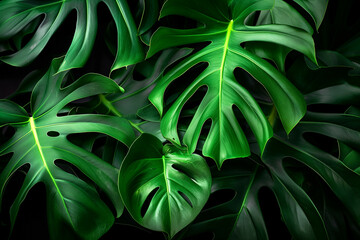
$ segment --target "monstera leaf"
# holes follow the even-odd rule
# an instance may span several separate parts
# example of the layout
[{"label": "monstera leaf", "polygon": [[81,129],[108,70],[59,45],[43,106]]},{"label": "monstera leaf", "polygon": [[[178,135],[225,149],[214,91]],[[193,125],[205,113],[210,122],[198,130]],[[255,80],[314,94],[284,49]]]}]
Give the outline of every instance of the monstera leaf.
[{"label": "monstera leaf", "polygon": [[360,117],[349,114],[333,114],[309,113],[306,117],[294,130],[290,136],[289,141],[284,137],[277,137],[272,141],[269,142],[269,151],[264,156],[263,160],[276,174],[285,183],[289,177],[285,177],[283,168],[281,166],[281,162],[285,162],[285,158],[293,158],[309,167],[321,177],[335,194],[343,203],[348,209],[358,224],[360,224],[360,208],[358,205],[354,206],[354,202],[360,202],[360,188],[359,184],[360,179],[360,175],[351,170],[339,159],[321,150],[309,142],[304,137],[305,133],[316,133],[333,138],[359,151],[360,147]]},{"label": "monstera leaf", "polygon": [[[298,162],[306,166],[299,174],[303,175],[308,171],[317,174],[343,204],[358,226],[360,226],[360,209],[358,205],[354,206],[354,202],[360,202],[360,175],[351,170],[339,159],[309,143],[303,137],[306,132],[316,133],[335,138],[353,149],[360,149],[360,117],[349,114],[328,114],[310,113],[294,128],[289,137],[276,135],[269,141],[262,157],[265,167],[250,161],[231,161],[224,165],[220,172],[215,170],[212,172],[213,178],[212,195],[225,190],[234,192],[234,196],[226,202],[214,206],[202,211],[194,223],[179,235],[177,239],[186,239],[191,236],[201,238],[202,234],[211,233],[215,239],[238,239],[246,236],[246,239],[268,239],[268,233],[259,203],[259,191],[265,187],[272,190],[277,200],[283,220],[294,239],[329,239],[327,232],[333,227],[332,223],[328,223],[323,219],[331,214],[327,210],[321,211],[304,188],[301,179],[294,173],[288,170]],[[349,164],[355,153],[348,151],[343,156],[348,156]]]},{"label": "monstera leaf", "polygon": [[82,77],[67,87],[60,88],[66,73],[55,74],[63,59],[55,59],[49,70],[33,89],[31,101],[31,116],[20,106],[13,102],[6,100],[0,100],[0,125],[12,125],[16,130],[14,136],[0,147],[0,155],[12,154],[10,159],[0,176],[0,200],[2,200],[5,188],[11,177],[17,169],[25,165],[31,165],[23,184],[11,206],[10,213],[11,223],[13,227],[20,206],[29,192],[36,184],[41,182],[45,184],[47,196],[47,211],[49,230],[52,239],[61,239],[64,234],[64,226],[68,226],[82,238],[87,239],[97,239],[110,228],[114,220],[114,216],[107,205],[103,202],[94,186],[63,170],[57,164],[57,160],[63,160],[77,168],[96,184],[110,199],[116,210],[116,217],[121,215],[123,208],[116,184],[117,170],[109,164],[103,161],[95,155],[72,143],[67,138],[68,134],[93,132],[106,134],[120,141],[129,146],[135,137],[133,131],[127,120],[116,117],[104,115],[89,114],[58,116],[57,114],[70,102],[96,94],[120,92],[120,88],[112,80],[97,74],[89,74]]},{"label": "monstera leaf", "polygon": [[52,36],[72,10],[76,10],[77,14],[77,22],[73,40],[59,71],[67,70],[71,68],[82,67],[87,60],[91,52],[95,40],[97,29],[97,6],[100,2],[104,2],[110,10],[116,25],[117,35],[117,47],[116,58],[112,70],[133,64],[143,59],[143,51],[139,40],[137,36],[137,29],[128,6],[126,0],[84,0],[80,1],[74,0],[58,1],[48,0],[44,1],[18,0],[6,0],[0,2],[0,39],[7,39],[12,38],[24,29],[27,25],[44,16],[30,40],[23,48],[11,55],[2,57],[1,60],[9,64],[16,66],[23,66],[36,58],[44,48]]},{"label": "monstera leaf", "polygon": [[[359,149],[355,149],[342,142],[339,142],[339,148],[340,154],[339,158],[343,161],[345,165],[360,175],[360,151]],[[351,107],[353,108],[348,109],[347,114],[351,114],[360,117],[360,110],[357,108]]]},{"label": "monstera leaf", "polygon": [[[147,61],[128,68],[129,72],[126,74],[120,74],[120,77],[114,76],[115,81],[119,83],[122,88],[126,89],[125,94],[115,94],[106,97],[111,103],[121,114],[130,119],[135,118],[139,110],[150,104],[148,100],[148,96],[153,89],[157,81],[162,75],[165,70],[172,64],[182,58],[190,54],[191,50],[186,48],[181,49],[177,49],[168,49],[164,51],[157,57],[152,58]],[[144,79],[136,79],[135,72],[142,71],[140,74],[144,76]]]},{"label": "monstera leaf", "polygon": [[209,1],[201,0],[196,2],[188,0],[168,0],[163,7],[161,17],[172,15],[179,15],[197,20],[200,24],[198,28],[184,29],[160,28],[152,37],[148,57],[161,50],[169,47],[195,43],[210,42],[206,47],[186,58],[164,76],[151,93],[149,99],[163,115],[163,95],[171,83],[190,68],[199,63],[208,63],[207,67],[179,96],[162,118],[161,129],[164,136],[171,141],[179,145],[181,144],[177,131],[177,125],[179,116],[183,107],[194,93],[202,86],[207,86],[207,91],[196,112],[183,138],[183,143],[189,148],[190,153],[195,150],[200,133],[205,121],[212,119],[211,127],[203,148],[203,155],[214,158],[219,168],[226,159],[250,156],[250,150],[247,140],[234,114],[233,105],[239,109],[253,132],[262,152],[273,133],[272,128],[258,104],[246,89],[238,83],[233,73],[236,67],[242,68],[264,86],[272,99],[286,132],[289,133],[304,115],[306,107],[303,97],[297,89],[278,71],[270,63],[241,47],[241,43],[252,41],[276,43],[303,53],[315,62],[314,44],[310,34],[303,30],[286,25],[274,24],[255,26],[244,25],[246,19],[252,12],[271,9],[274,4],[273,0],[230,1],[216,0]]},{"label": "monstera leaf", "polygon": [[[301,14],[294,9],[291,5],[286,2],[282,0],[275,0],[274,5],[271,9],[261,11],[257,21],[256,25],[279,24],[291,26],[302,29],[312,34],[313,30],[311,26]],[[276,64],[277,68],[283,72],[285,72],[285,60],[287,55],[292,49],[276,44],[272,43],[256,42],[247,42],[246,45],[246,49],[250,51],[263,58],[272,60]],[[328,5],[324,3],[316,6],[324,11]],[[314,18],[318,18],[322,19],[323,15],[321,16],[311,16]],[[311,2],[319,2],[315,0]]]},{"label": "monstera leaf", "polygon": [[234,192],[234,196],[227,201],[204,210],[190,227],[180,235],[178,239],[186,239],[190,236],[196,236],[200,238],[207,233],[211,233],[214,237],[211,239],[269,239],[262,211],[259,204],[259,191],[263,188],[268,188],[275,194],[283,219],[289,231],[295,239],[327,239],[327,234],[320,216],[316,208],[305,192],[289,178],[285,185],[277,176],[270,173],[267,169],[252,162],[248,159],[244,159],[241,163],[234,161],[230,161],[224,165],[221,172],[214,170],[213,175],[213,179],[212,194],[220,194],[224,190]]},{"label": "monstera leaf", "polygon": [[197,215],[205,204],[210,193],[211,181],[211,176],[207,165],[204,159],[198,155],[183,153],[173,147],[166,145],[163,147],[162,143],[154,136],[147,134],[142,134],[132,145],[127,156],[121,165],[119,177],[119,188],[122,198],[127,209],[133,218],[142,225],[153,230],[162,231],[167,233],[171,237],[191,222]]}]

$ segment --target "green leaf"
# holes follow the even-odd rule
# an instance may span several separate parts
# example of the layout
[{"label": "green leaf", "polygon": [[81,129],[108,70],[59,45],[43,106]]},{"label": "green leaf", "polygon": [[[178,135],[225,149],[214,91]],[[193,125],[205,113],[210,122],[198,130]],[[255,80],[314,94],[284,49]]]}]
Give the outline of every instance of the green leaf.
[{"label": "green leaf", "polygon": [[117,170],[109,164],[105,162],[95,155],[80,147],[70,142],[67,138],[69,134],[95,132],[109,135],[129,146],[134,138],[133,130],[125,119],[104,115],[89,114],[57,116],[58,112],[70,102],[96,94],[120,92],[120,88],[110,79],[97,74],[87,74],[65,88],[60,88],[65,76],[65,72],[54,75],[63,59],[54,59],[50,69],[38,83],[32,93],[31,104],[32,116],[28,117],[25,110],[16,104],[7,100],[0,100],[0,105],[5,107],[7,114],[0,114],[0,122],[10,124],[16,129],[14,136],[0,147],[0,155],[13,154],[0,176],[0,198],[2,202],[5,188],[11,177],[20,167],[29,164],[30,168],[20,189],[11,206],[10,212],[11,224],[13,228],[21,204],[29,192],[36,184],[41,182],[45,184],[47,197],[47,215],[49,231],[52,239],[60,239],[65,226],[72,228],[81,238],[90,239],[97,239],[108,230],[113,223],[114,217],[108,206],[102,201],[96,189],[76,176],[64,171],[56,165],[56,160],[63,160],[76,167],[97,185],[108,197],[116,210],[116,216],[120,216],[123,210],[123,206],[117,188]]},{"label": "green leaf", "polygon": [[257,26],[249,26],[244,24],[245,19],[254,11],[272,9],[274,0],[242,1],[232,1],[214,0],[210,1],[200,0],[195,2],[188,0],[168,0],[162,9],[161,17],[172,15],[179,15],[191,18],[202,23],[200,27],[189,29],[175,29],[162,27],[156,31],[152,38],[148,57],[161,50],[170,47],[193,43],[210,42],[210,44],[181,62],[162,78],[149,96],[150,100],[163,116],[163,103],[164,93],[171,83],[189,69],[199,63],[208,63],[208,67],[184,90],[164,115],[161,124],[161,129],[164,136],[171,141],[179,145],[181,144],[177,131],[178,118],[183,107],[190,98],[202,86],[207,86],[207,92],[200,104],[182,140],[192,153],[194,151],[202,128],[206,120],[211,119],[212,125],[203,148],[203,155],[214,158],[219,168],[226,159],[250,156],[250,150],[245,136],[234,114],[232,107],[236,106],[242,113],[254,134],[262,153],[267,141],[272,137],[272,129],[264,114],[256,101],[244,87],[239,84],[233,73],[236,67],[240,67],[246,71],[265,87],[273,101],[286,131],[288,134],[304,115],[306,108],[303,96],[287,79],[268,62],[243,48],[239,44],[250,41],[275,43],[301,52],[316,62],[315,57],[314,44],[310,34],[300,29],[285,25],[274,24]]},{"label": "green leaf", "polygon": [[323,18],[324,18],[328,3],[328,0],[294,0],[294,1],[307,11],[313,19],[315,23],[317,30],[318,30],[322,22]]},{"label": "green leaf", "polygon": [[[149,104],[148,97],[150,93],[156,85],[156,83],[170,65],[182,58],[190,54],[192,50],[185,48],[181,49],[167,49],[157,56],[149,59],[145,62],[140,63],[129,69],[129,73],[125,74],[120,74],[120,77],[114,76],[115,81],[120,83],[118,84],[127,91],[123,94],[114,94],[107,97],[111,102],[113,106],[122,114],[129,119],[136,117],[137,111]],[[140,74],[144,76],[144,79],[137,79],[134,72],[140,72]],[[146,69],[149,71],[145,73]]]},{"label": "green leaf", "polygon": [[348,42],[342,45],[338,50],[340,52],[347,57],[359,57],[360,55],[360,36],[358,36],[352,39]]},{"label": "green leaf", "polygon": [[0,127],[6,125],[11,124],[20,123],[28,121],[28,115],[26,111],[21,107],[15,103],[11,101],[4,99],[3,98],[0,102]]},{"label": "green leaf", "polygon": [[[357,172],[360,176],[360,150],[354,150],[356,149],[350,147],[342,142],[339,141],[339,150],[340,154],[339,158],[344,162],[344,164],[355,172]],[[360,109],[352,106],[345,112],[348,114],[354,115],[358,117],[360,117]]]},{"label": "green leaf", "polygon": [[159,10],[159,0],[140,0],[140,4],[141,4],[143,9],[141,17],[141,20],[139,28],[139,34],[141,35],[148,31],[156,22],[158,18]]},{"label": "green leaf", "polygon": [[47,44],[52,36],[72,10],[76,10],[77,16],[77,20],[76,27],[73,39],[65,58],[58,71],[63,71],[84,66],[92,50],[96,36],[97,28],[97,6],[99,2],[103,2],[107,5],[116,24],[117,36],[117,47],[116,58],[111,70],[113,70],[133,64],[142,60],[144,56],[141,44],[137,36],[137,30],[126,0],[84,0],[78,1],[72,0],[58,1],[48,0],[39,2],[27,0],[5,0],[0,2],[0,39],[9,39],[14,37],[25,28],[28,24],[44,15],[42,22],[38,26],[33,36],[27,44],[18,51],[10,55],[2,57],[1,60],[9,64],[16,66],[23,66],[29,63],[37,57]]},{"label": "green leaf", "polygon": [[306,93],[305,98],[308,105],[317,104],[349,104],[351,105],[357,103],[353,100],[359,98],[360,94],[360,85],[357,78],[360,74],[360,65],[353,61],[352,61],[336,51],[323,50],[318,52],[317,57],[319,64],[320,65],[316,66],[307,60],[299,59],[291,66],[287,73],[288,76],[296,86],[299,89],[304,93]]},{"label": "green leaf", "polygon": [[293,131],[289,137],[283,136],[276,136],[274,140],[269,142],[266,153],[263,156],[263,160],[276,175],[285,182],[288,177],[285,177],[282,165],[283,159],[288,158],[293,158],[309,167],[313,171],[319,175],[350,212],[360,227],[360,206],[352,204],[360,201],[360,186],[358,183],[360,180],[360,176],[350,169],[339,159],[313,145],[304,138],[305,133],[314,133],[323,135],[337,140],[356,150],[360,150],[360,117],[349,114],[340,114],[318,113],[309,112]]},{"label": "green leaf", "polygon": [[[205,204],[210,194],[211,180],[210,172],[204,159],[199,155],[183,153],[170,146],[163,146],[161,142],[155,137],[149,134],[142,134],[132,145],[127,156],[121,165],[119,177],[119,189],[122,198],[127,209],[133,218],[140,224],[153,230],[166,232],[171,237],[191,222],[197,215]],[[142,210],[146,200],[150,201],[147,211],[142,215]]]},{"label": "green leaf", "polygon": [[248,159],[244,159],[244,161],[230,161],[225,163],[221,171],[213,170],[213,178],[212,195],[222,190],[233,191],[235,196],[227,201],[216,205],[204,210],[190,227],[183,232],[183,236],[180,235],[179,239],[186,239],[190,236],[195,236],[200,237],[204,233],[212,233],[215,240],[220,239],[247,239],[251,240],[262,239],[269,239],[268,232],[259,202],[259,190],[265,187],[269,189],[274,193],[281,212],[283,220],[291,234],[296,239],[328,239],[321,217],[307,194],[288,176],[285,182],[259,165],[255,164]]},{"label": "green leaf", "polygon": [[[270,9],[261,11],[256,23],[256,25],[279,24],[286,25],[302,29],[306,31],[310,34],[313,34],[313,30],[311,26],[301,14],[294,9],[291,5],[282,0],[275,0],[274,6]],[[248,42],[246,45],[246,49],[250,51],[263,58],[270,59],[275,63],[279,70],[285,73],[285,61],[286,57],[291,50],[291,49],[283,46],[272,43],[256,42]]]}]

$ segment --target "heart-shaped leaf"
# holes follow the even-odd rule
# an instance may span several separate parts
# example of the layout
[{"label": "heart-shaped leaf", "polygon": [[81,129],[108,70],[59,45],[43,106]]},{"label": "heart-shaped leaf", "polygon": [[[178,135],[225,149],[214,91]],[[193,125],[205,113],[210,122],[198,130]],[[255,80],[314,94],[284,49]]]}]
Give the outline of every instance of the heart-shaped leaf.
[{"label": "heart-shaped leaf", "polygon": [[199,155],[183,153],[176,149],[167,145],[163,146],[160,140],[149,134],[142,134],[133,144],[130,149],[128,154],[121,165],[119,177],[119,190],[126,207],[134,219],[140,224],[153,230],[166,232],[171,237],[191,222],[197,215],[205,204],[210,194],[211,180],[210,172],[204,159]]}]

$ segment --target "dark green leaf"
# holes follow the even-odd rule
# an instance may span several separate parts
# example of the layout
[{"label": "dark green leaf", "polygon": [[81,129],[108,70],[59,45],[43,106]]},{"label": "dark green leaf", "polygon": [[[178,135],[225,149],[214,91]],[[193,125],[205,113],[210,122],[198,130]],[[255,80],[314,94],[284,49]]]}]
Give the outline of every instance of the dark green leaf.
[{"label": "dark green leaf", "polygon": [[144,55],[140,42],[137,36],[137,30],[126,0],[83,0],[79,1],[73,0],[58,1],[50,0],[43,1],[19,0],[5,0],[0,2],[0,39],[7,39],[12,38],[24,29],[28,24],[44,15],[43,21],[38,26],[31,40],[22,48],[13,54],[1,58],[2,61],[15,66],[24,66],[36,58],[47,44],[52,36],[72,10],[77,10],[77,22],[73,40],[65,57],[58,71],[64,71],[73,68],[82,67],[86,62],[90,54],[94,44],[97,30],[97,6],[99,2],[103,2],[107,5],[116,24],[117,36],[117,47],[116,58],[111,70],[113,70],[136,63],[142,60]]}]

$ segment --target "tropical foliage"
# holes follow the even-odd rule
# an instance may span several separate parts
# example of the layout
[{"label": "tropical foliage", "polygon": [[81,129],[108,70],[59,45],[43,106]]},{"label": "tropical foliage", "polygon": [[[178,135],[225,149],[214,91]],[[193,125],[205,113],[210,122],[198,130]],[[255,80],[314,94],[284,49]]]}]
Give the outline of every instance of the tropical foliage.
[{"label": "tropical foliage", "polygon": [[53,239],[109,239],[122,238],[125,230],[134,238],[171,239],[359,239],[360,233],[360,22],[354,9],[355,1],[299,0],[136,0],[67,0],[63,1],[1,0],[0,5],[0,83],[2,87],[0,105],[0,237],[14,239],[22,238]]}]

